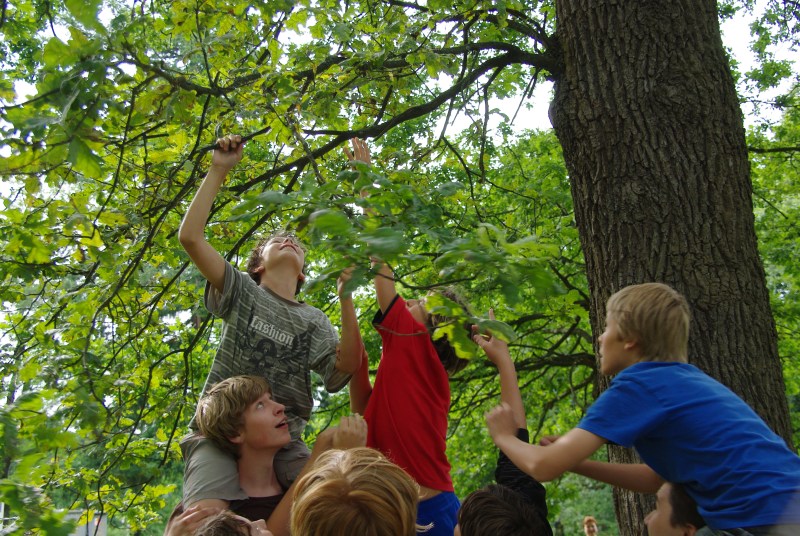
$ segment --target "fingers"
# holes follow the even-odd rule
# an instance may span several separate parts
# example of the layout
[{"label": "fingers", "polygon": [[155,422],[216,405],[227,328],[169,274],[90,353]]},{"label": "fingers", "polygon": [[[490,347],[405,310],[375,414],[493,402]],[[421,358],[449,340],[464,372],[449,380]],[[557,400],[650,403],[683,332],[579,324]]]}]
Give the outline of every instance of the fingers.
[{"label": "fingers", "polygon": [[353,274],[354,267],[351,266],[343,270],[340,274],[338,278],[340,282],[345,282],[349,281],[352,277],[352,272]]},{"label": "fingers", "polygon": [[[480,333],[479,330],[480,328],[476,325],[472,325],[473,337],[472,337],[474,342],[483,348],[485,345],[493,340],[493,334],[488,330],[484,333]],[[490,308],[488,312],[488,318],[491,320],[495,320],[493,308]]]},{"label": "fingers", "polygon": [[218,148],[224,152],[236,151],[244,145],[241,140],[241,136],[237,134],[238,135],[228,135],[221,138],[218,138],[216,144]]},{"label": "fingers", "polygon": [[176,518],[173,524],[170,528],[169,536],[179,536],[190,535],[209,517],[222,511],[222,508],[207,506],[203,507],[199,506],[192,506],[186,510]]},{"label": "fingers", "polygon": [[333,440],[333,448],[347,449],[366,445],[367,433],[367,425],[363,417],[356,413],[355,415],[342,417]]},{"label": "fingers", "polygon": [[344,151],[347,157],[351,161],[358,161],[371,164],[371,158],[369,149],[367,143],[363,140],[359,138],[352,138],[351,142],[353,150],[351,151],[345,147]]},{"label": "fingers", "polygon": [[265,520],[261,519],[250,523],[250,536],[273,536],[271,532],[267,528]]}]

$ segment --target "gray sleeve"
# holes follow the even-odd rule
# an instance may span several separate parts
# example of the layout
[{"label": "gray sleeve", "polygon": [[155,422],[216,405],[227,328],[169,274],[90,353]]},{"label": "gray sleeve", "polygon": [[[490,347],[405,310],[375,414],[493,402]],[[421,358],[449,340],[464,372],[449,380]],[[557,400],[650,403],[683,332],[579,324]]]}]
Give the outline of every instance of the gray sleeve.
[{"label": "gray sleeve", "polygon": [[206,283],[204,295],[204,303],[209,312],[216,316],[224,319],[230,314],[233,304],[236,302],[244,284],[243,278],[250,278],[247,274],[239,271],[229,263],[226,263],[225,269],[224,288],[222,293],[216,290],[210,283]]}]

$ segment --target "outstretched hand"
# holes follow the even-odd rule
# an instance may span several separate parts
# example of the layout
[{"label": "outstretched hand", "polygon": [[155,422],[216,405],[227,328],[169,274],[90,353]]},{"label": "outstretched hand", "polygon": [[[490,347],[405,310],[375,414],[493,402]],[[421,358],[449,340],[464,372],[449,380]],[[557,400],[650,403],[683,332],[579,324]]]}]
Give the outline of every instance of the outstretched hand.
[{"label": "outstretched hand", "polygon": [[352,138],[351,142],[353,150],[351,151],[346,147],[343,149],[349,161],[354,162],[362,162],[367,164],[371,164],[371,157],[368,145],[365,141],[359,138]]},{"label": "outstretched hand", "polygon": [[337,292],[340,298],[345,298],[350,297],[350,293],[346,291],[347,284],[352,278],[353,267],[349,267],[341,272],[341,273],[337,279]]},{"label": "outstretched hand", "polygon": [[228,135],[216,140],[216,147],[212,155],[212,167],[216,167],[227,173],[231,169],[242,159],[244,144],[240,135]]},{"label": "outstretched hand", "polygon": [[[510,355],[508,349],[508,344],[503,340],[496,337],[489,331],[483,334],[479,332],[478,326],[472,325],[473,337],[473,341],[484,350],[488,358],[495,366],[499,366],[502,361],[510,360]],[[491,320],[495,319],[493,309],[490,309],[488,315]]]}]

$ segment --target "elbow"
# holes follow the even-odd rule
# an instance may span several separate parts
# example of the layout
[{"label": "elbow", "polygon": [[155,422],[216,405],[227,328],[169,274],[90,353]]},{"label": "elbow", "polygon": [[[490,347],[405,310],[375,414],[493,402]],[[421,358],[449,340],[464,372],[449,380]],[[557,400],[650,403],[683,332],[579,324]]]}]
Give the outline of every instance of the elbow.
[{"label": "elbow", "polygon": [[540,482],[548,482],[558,478],[564,473],[551,465],[540,461],[535,463],[535,461],[528,464],[524,471],[536,480]]},{"label": "elbow", "polygon": [[198,235],[190,230],[186,229],[183,225],[179,228],[178,235],[178,239],[182,247],[188,252],[195,251],[200,243],[205,239],[204,235]]},{"label": "elbow", "polygon": [[178,232],[178,239],[182,246],[186,249],[191,246],[194,242],[194,238],[190,232],[182,225],[181,225]]}]

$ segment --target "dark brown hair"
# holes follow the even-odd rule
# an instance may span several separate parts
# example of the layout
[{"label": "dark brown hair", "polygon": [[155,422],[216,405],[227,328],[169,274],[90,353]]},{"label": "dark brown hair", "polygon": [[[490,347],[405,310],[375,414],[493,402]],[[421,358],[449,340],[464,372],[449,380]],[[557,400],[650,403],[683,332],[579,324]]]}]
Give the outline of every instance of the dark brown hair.
[{"label": "dark brown hair", "polygon": [[[469,361],[458,356],[455,349],[451,344],[446,335],[438,338],[433,338],[436,328],[442,325],[451,323],[455,321],[452,317],[436,314],[430,314],[427,319],[427,328],[438,356],[449,376],[453,376],[465,368]],[[432,292],[441,295],[451,301],[459,305],[465,313],[469,316],[470,312],[466,303],[453,287],[445,287],[447,288],[437,289]],[[462,327],[466,330],[468,339],[472,336],[472,322],[468,320],[463,323]]]},{"label": "dark brown hair", "polygon": [[458,523],[462,536],[549,536],[551,532],[536,510],[517,492],[505,486],[492,484],[472,493],[465,498],[458,513]]},{"label": "dark brown hair", "polygon": [[[260,286],[261,280],[261,273],[257,270],[262,264],[262,260],[263,248],[272,240],[276,238],[289,237],[294,237],[305,253],[306,249],[291,231],[278,231],[260,240],[250,253],[246,266],[246,270],[250,277]],[[298,279],[297,285],[295,291],[295,296],[299,293],[304,282],[302,279]],[[305,273],[306,264],[305,262],[301,272]]]}]

